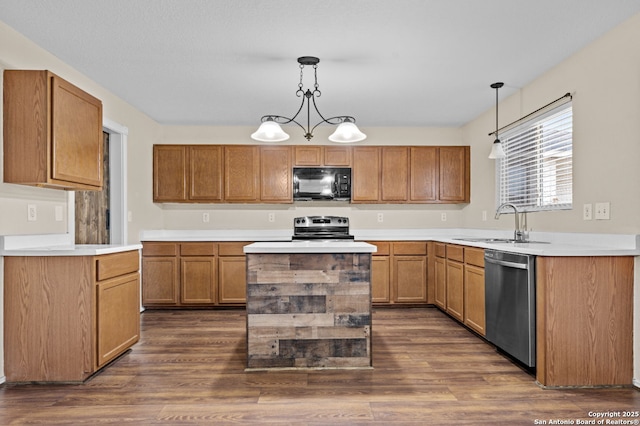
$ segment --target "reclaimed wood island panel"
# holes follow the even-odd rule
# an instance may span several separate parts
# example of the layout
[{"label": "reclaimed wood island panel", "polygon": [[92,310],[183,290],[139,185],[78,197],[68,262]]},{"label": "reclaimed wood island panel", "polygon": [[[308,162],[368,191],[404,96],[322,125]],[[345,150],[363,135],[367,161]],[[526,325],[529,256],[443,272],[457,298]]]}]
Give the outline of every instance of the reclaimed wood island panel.
[{"label": "reclaimed wood island panel", "polygon": [[244,247],[247,259],[247,369],[299,368],[371,368],[371,253],[376,250],[375,246],[366,243],[349,241],[296,241],[290,242],[255,243]]}]

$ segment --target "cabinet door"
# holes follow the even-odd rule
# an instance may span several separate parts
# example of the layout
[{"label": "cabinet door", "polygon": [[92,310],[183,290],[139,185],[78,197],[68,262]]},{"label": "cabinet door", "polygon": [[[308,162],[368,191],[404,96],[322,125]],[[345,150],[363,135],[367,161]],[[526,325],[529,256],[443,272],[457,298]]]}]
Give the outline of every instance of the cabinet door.
[{"label": "cabinet door", "polygon": [[390,303],[390,256],[372,256],[371,273],[371,281],[372,303]]},{"label": "cabinet door", "polygon": [[318,167],[322,165],[322,146],[309,146],[304,145],[300,146],[294,146],[294,162],[295,166],[300,166],[304,167],[313,166],[318,166]]},{"label": "cabinet door", "polygon": [[438,180],[439,176],[438,169],[438,147],[410,147],[410,202],[436,202],[438,199]]},{"label": "cabinet door", "polygon": [[181,303],[187,305],[213,305],[216,301],[216,272],[215,256],[207,256],[199,257],[195,256],[191,257],[181,257],[181,283],[180,287],[181,291]]},{"label": "cabinet door", "polygon": [[394,297],[394,302],[403,303],[421,303],[427,301],[427,256],[393,256],[393,275]]},{"label": "cabinet door", "polygon": [[464,323],[477,332],[484,336],[485,334],[485,292],[484,269],[476,266],[469,265],[465,265],[464,274]]},{"label": "cabinet door", "polygon": [[380,191],[380,151],[378,147],[355,147],[353,151],[352,184],[352,202],[378,202]]},{"label": "cabinet door", "polygon": [[52,178],[60,180],[95,186],[99,188],[102,186],[103,154],[102,127],[102,105],[100,101],[66,81],[52,74],[51,80],[52,91]]},{"label": "cabinet door", "polygon": [[396,202],[407,201],[409,169],[409,153],[407,147],[381,147],[381,190],[380,199],[384,202]]},{"label": "cabinet door", "polygon": [[191,200],[205,202],[220,202],[223,198],[223,154],[221,146],[209,145],[189,146],[189,189],[188,198]]},{"label": "cabinet door", "polygon": [[450,260],[446,260],[446,311],[453,317],[462,322],[464,318],[464,268],[462,263]]},{"label": "cabinet door", "polygon": [[470,202],[470,151],[468,146],[452,146],[450,147],[439,147],[439,200],[445,202]]},{"label": "cabinet door", "polygon": [[142,300],[144,306],[159,305],[170,306],[174,306],[178,304],[178,289],[179,279],[177,257],[142,257],[142,287],[143,291]]},{"label": "cabinet door", "polygon": [[140,308],[139,303],[140,299],[139,288],[140,277],[137,272],[97,283],[97,368],[102,366],[116,357],[140,339]]},{"label": "cabinet door", "polygon": [[291,150],[291,146],[263,146],[260,150],[260,161],[261,165],[260,170],[260,199],[262,202],[283,203],[293,203],[292,195],[293,191]]},{"label": "cabinet door", "polygon": [[436,257],[434,261],[435,269],[434,273],[435,279],[435,305],[445,311],[447,307],[446,302],[446,260],[441,257]]},{"label": "cabinet door", "polygon": [[246,304],[246,261],[245,256],[219,256],[219,304]]},{"label": "cabinet door", "polygon": [[225,201],[232,202],[254,202],[258,201],[259,195],[259,176],[260,172],[259,151],[257,146],[237,145],[239,146],[225,146],[225,152],[224,157],[225,165],[224,169],[225,177]]},{"label": "cabinet door", "polygon": [[174,145],[154,145],[153,150],[153,202],[175,202],[186,201],[187,197],[187,147]]},{"label": "cabinet door", "polygon": [[324,165],[334,167],[351,167],[351,147],[345,146],[324,146]]}]

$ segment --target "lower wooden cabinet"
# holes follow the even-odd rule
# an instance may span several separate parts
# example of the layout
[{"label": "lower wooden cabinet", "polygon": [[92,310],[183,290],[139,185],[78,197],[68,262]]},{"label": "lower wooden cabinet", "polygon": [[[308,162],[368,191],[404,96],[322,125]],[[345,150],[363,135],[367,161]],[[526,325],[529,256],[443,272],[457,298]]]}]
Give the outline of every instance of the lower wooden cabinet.
[{"label": "lower wooden cabinet", "polygon": [[447,306],[446,293],[446,245],[442,243],[435,243],[434,246],[435,250],[434,267],[434,302],[436,306],[445,311]]},{"label": "lower wooden cabinet", "polygon": [[372,302],[380,304],[427,304],[427,243],[414,241],[392,242],[369,242],[377,246],[378,250],[372,257]]},{"label": "lower wooden cabinet", "polygon": [[82,382],[137,342],[140,334],[139,257],[138,250],[125,252],[96,256],[8,256],[4,258],[5,314],[5,374],[8,382]]},{"label": "lower wooden cabinet", "polygon": [[143,293],[142,304],[146,307],[205,307],[223,305],[243,305],[246,301],[246,262],[242,248],[249,242],[143,242],[142,281]]},{"label": "lower wooden cabinet", "polygon": [[486,332],[485,325],[485,290],[484,257],[484,250],[479,248],[465,247],[464,252],[465,261],[464,270],[464,324],[484,336]]},{"label": "lower wooden cabinet", "polygon": [[461,246],[449,244],[446,247],[446,311],[453,317],[459,321],[463,321],[464,317],[464,248]]}]

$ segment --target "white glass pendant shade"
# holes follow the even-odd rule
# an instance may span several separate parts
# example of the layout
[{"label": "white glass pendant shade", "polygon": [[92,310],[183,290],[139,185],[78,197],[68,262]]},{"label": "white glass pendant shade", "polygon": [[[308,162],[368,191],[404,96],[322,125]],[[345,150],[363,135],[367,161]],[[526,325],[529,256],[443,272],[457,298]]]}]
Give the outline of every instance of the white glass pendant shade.
[{"label": "white glass pendant shade", "polygon": [[265,142],[280,142],[289,139],[289,135],[283,131],[279,124],[272,120],[267,120],[262,123],[259,127],[257,131],[251,134],[251,138],[258,141]]},{"label": "white glass pendant shade", "polygon": [[507,156],[506,155],[503,149],[502,144],[499,140],[500,139],[496,139],[492,145],[492,148],[490,153],[489,156],[490,159],[497,159],[504,158]]},{"label": "white glass pendant shade", "polygon": [[355,123],[347,121],[339,124],[334,133],[330,135],[328,139],[333,142],[344,143],[349,143],[361,141],[366,139],[366,135],[359,130]]}]

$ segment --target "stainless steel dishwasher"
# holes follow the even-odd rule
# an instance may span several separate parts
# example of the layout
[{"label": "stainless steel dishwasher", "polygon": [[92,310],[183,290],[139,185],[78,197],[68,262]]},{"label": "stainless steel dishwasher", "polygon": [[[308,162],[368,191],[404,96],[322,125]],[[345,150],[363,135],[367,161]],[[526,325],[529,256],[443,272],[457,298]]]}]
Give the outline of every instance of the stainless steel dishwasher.
[{"label": "stainless steel dishwasher", "polygon": [[486,338],[497,347],[528,367],[535,367],[536,352],[535,307],[535,256],[494,250],[485,250],[485,296],[486,318]]}]

